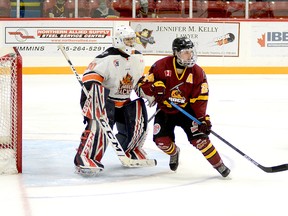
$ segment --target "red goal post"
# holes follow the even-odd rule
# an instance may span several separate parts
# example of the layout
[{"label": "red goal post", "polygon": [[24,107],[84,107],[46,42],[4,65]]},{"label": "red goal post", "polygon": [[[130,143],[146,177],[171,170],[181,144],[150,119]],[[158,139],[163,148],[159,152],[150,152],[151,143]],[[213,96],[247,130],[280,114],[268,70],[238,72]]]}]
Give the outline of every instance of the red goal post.
[{"label": "red goal post", "polygon": [[16,47],[0,47],[0,174],[13,174],[22,172],[22,58]]}]

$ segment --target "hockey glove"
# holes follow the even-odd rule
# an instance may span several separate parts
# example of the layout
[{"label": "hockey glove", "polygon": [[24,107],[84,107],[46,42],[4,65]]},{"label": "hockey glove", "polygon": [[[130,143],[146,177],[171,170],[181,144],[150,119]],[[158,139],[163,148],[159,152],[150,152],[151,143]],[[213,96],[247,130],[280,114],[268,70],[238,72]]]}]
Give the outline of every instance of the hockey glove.
[{"label": "hockey glove", "polygon": [[155,100],[157,103],[162,103],[165,99],[165,92],[166,88],[165,84],[161,81],[157,81],[153,83],[153,87]]},{"label": "hockey glove", "polygon": [[210,117],[211,116],[207,115],[203,117],[201,117],[198,119],[201,123],[202,124],[198,125],[198,130],[203,133],[207,135],[209,135],[210,134],[212,125],[210,121]]}]

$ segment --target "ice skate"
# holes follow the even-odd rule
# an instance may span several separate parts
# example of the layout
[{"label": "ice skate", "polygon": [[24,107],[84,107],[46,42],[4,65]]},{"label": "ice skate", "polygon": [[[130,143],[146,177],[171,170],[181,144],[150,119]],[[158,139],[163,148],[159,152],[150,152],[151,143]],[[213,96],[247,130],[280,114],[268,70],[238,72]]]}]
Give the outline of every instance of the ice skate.
[{"label": "ice skate", "polygon": [[87,158],[84,156],[82,156],[77,153],[75,156],[74,162],[75,166],[75,173],[85,176],[94,176],[101,172],[103,169],[104,171],[104,165],[101,163],[95,160]]},{"label": "ice skate", "polygon": [[98,175],[102,170],[103,172],[103,168],[99,167],[89,167],[75,166],[75,173],[79,174],[85,177],[92,177]]},{"label": "ice skate", "polygon": [[178,167],[179,161],[180,148],[177,147],[176,153],[175,154],[170,156],[170,160],[169,164],[170,168],[172,171],[176,171]]},{"label": "ice skate", "polygon": [[227,177],[229,175],[230,171],[230,169],[223,164],[220,165],[220,166],[215,169],[224,177]]}]

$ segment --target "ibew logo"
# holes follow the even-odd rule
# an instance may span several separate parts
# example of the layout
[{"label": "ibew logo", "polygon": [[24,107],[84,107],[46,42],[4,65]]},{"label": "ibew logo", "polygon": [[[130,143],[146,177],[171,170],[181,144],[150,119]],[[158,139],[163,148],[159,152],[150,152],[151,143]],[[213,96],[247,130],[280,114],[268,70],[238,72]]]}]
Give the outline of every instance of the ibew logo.
[{"label": "ibew logo", "polygon": [[262,47],[288,47],[288,32],[268,32],[261,35],[261,38],[257,38],[257,43]]}]

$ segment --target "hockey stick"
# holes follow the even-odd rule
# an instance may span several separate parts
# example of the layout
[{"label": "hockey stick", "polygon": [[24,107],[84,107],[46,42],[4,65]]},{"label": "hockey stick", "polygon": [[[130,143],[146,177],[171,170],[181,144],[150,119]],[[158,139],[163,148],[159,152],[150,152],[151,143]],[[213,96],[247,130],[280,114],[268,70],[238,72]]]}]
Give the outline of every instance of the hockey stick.
[{"label": "hockey stick", "polygon": [[[288,170],[288,164],[284,164],[276,166],[268,167],[263,166],[258,163],[250,157],[241,151],[226,140],[219,135],[213,131],[211,129],[211,133],[226,144],[237,152],[243,156],[248,160],[265,172],[270,173],[272,173],[284,171]],[[169,103],[175,108],[177,109],[192,120],[196,122],[198,125],[202,124],[199,120],[191,115],[183,109],[177,105],[170,101]]]},{"label": "hockey stick", "polygon": [[157,109],[153,115],[148,119],[148,123],[157,115],[160,110],[161,109]]},{"label": "hockey stick", "polygon": [[[140,160],[136,159],[132,159],[126,156],[125,152],[117,139],[114,134],[113,131],[104,117],[100,115],[99,119],[96,118],[105,133],[117,155],[123,166],[130,167],[139,167],[156,166],[158,162],[154,159],[142,159]],[[58,47],[61,51],[69,64],[71,69],[75,75],[83,90],[87,97],[89,95],[88,91],[85,87],[78,73],[74,67],[69,57],[64,49],[63,45],[58,45]]]}]

